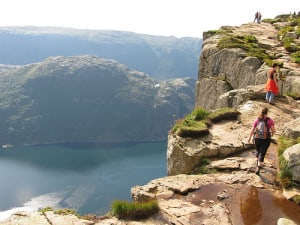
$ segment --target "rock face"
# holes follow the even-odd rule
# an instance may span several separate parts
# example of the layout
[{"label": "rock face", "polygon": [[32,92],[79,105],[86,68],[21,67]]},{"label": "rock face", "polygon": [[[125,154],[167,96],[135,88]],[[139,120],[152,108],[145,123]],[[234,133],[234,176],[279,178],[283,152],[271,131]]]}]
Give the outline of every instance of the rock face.
[{"label": "rock face", "polygon": [[287,168],[291,171],[292,175],[292,179],[297,182],[300,182],[300,144],[297,144],[290,147],[284,151],[283,156],[288,162]]},{"label": "rock face", "polygon": [[[236,90],[247,88],[245,87],[250,86],[264,84],[266,80],[266,73],[269,67],[260,62],[256,57],[247,57],[246,51],[237,48],[221,49],[217,47],[218,42],[222,36],[221,34],[215,35],[204,35],[201,57],[199,62],[198,79],[196,83],[196,100],[195,107],[201,107],[208,110],[226,107],[237,107],[250,97],[246,94],[238,94],[242,92]],[[260,46],[262,46],[269,52],[275,55],[281,55],[277,60],[283,62],[284,66],[281,70],[286,77],[285,83],[279,82],[280,92],[287,93],[300,93],[300,87],[299,83],[300,70],[299,66],[293,64],[289,59],[288,54],[280,44],[277,38],[278,32],[273,25],[267,23],[263,23],[258,26],[255,24],[250,23],[237,27],[224,27],[225,30],[228,29],[235,35],[252,35],[256,37]]]}]

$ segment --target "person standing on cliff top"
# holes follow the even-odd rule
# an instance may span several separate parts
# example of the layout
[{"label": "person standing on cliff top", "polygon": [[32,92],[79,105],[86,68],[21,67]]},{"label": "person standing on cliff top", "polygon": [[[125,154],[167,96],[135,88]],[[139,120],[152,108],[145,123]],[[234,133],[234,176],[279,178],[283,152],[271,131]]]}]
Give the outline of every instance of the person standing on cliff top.
[{"label": "person standing on cliff top", "polygon": [[261,21],[262,16],[260,12],[257,11],[255,14],[255,17],[253,22],[257,21],[257,23],[260,23]]},{"label": "person standing on cliff top", "polygon": [[254,121],[252,129],[249,137],[248,142],[249,144],[254,134],[254,142],[256,150],[256,155],[257,161],[256,163],[257,167],[255,173],[258,174],[260,169],[263,165],[264,159],[271,142],[271,138],[275,133],[275,125],[274,120],[267,116],[268,112],[268,108],[263,108],[258,118]]},{"label": "person standing on cliff top", "polygon": [[279,69],[279,67],[277,63],[273,63],[271,68],[270,69],[267,73],[267,80],[265,88],[266,94],[266,102],[268,102],[270,104],[274,105],[275,94],[276,96],[278,93],[278,83],[277,72]]}]

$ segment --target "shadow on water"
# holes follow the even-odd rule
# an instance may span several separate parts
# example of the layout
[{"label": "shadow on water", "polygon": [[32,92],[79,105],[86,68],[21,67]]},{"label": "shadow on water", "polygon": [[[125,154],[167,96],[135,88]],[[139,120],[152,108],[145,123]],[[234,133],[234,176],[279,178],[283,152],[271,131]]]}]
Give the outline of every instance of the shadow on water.
[{"label": "shadow on water", "polygon": [[0,149],[0,159],[5,160],[11,160],[18,161],[21,163],[29,164],[40,169],[55,170],[64,171],[62,170],[71,171],[79,171],[83,172],[92,170],[100,166],[102,166],[108,163],[117,162],[140,154],[141,150],[147,155],[157,154],[158,149],[154,147],[157,143],[166,143],[162,141],[163,142],[152,142],[153,148],[150,142],[146,144],[150,151],[145,151],[145,143],[136,142],[116,143],[108,143],[104,144],[92,143],[78,143],[42,145],[15,147],[7,149]]},{"label": "shadow on water", "polygon": [[[205,200],[207,201],[212,200],[216,202],[221,201],[227,206],[230,211],[232,224],[247,225],[264,225],[277,224],[278,218],[289,218],[297,224],[300,224],[300,206],[294,202],[287,200],[283,197],[281,192],[277,191],[271,192],[265,189],[260,189],[246,185],[239,185],[236,189],[225,184],[209,184],[201,187],[199,190],[192,192],[185,196],[176,194],[175,198],[183,198],[187,201],[189,201],[196,205],[200,205]],[[224,192],[225,189],[228,198],[222,200],[218,200],[218,194]]]}]

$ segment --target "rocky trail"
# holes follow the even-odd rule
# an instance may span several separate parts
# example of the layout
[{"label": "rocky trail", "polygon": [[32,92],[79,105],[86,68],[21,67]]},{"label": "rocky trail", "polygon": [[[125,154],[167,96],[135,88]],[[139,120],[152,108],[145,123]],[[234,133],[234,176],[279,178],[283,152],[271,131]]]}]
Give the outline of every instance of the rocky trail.
[{"label": "rocky trail", "polygon": [[[300,73],[300,65],[291,61],[289,54],[278,40],[278,31],[272,24],[263,22],[259,24],[255,23],[247,23],[233,29],[233,33],[235,34],[242,35],[251,35],[255,36],[260,44],[260,45],[267,46],[268,50],[269,53],[274,54],[279,58],[276,59],[284,64],[284,68],[293,70],[294,71],[298,73]],[[281,24],[282,26],[286,23],[282,22]]]}]

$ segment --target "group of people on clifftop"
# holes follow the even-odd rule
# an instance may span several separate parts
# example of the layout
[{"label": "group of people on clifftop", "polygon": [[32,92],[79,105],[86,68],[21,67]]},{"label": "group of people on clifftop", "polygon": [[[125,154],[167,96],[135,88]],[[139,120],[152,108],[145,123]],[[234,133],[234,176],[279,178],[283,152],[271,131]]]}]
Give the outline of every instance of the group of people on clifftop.
[{"label": "group of people on clifftop", "polygon": [[255,14],[255,17],[253,22],[257,21],[258,24],[260,24],[262,16],[262,14],[261,13],[257,11]]}]

